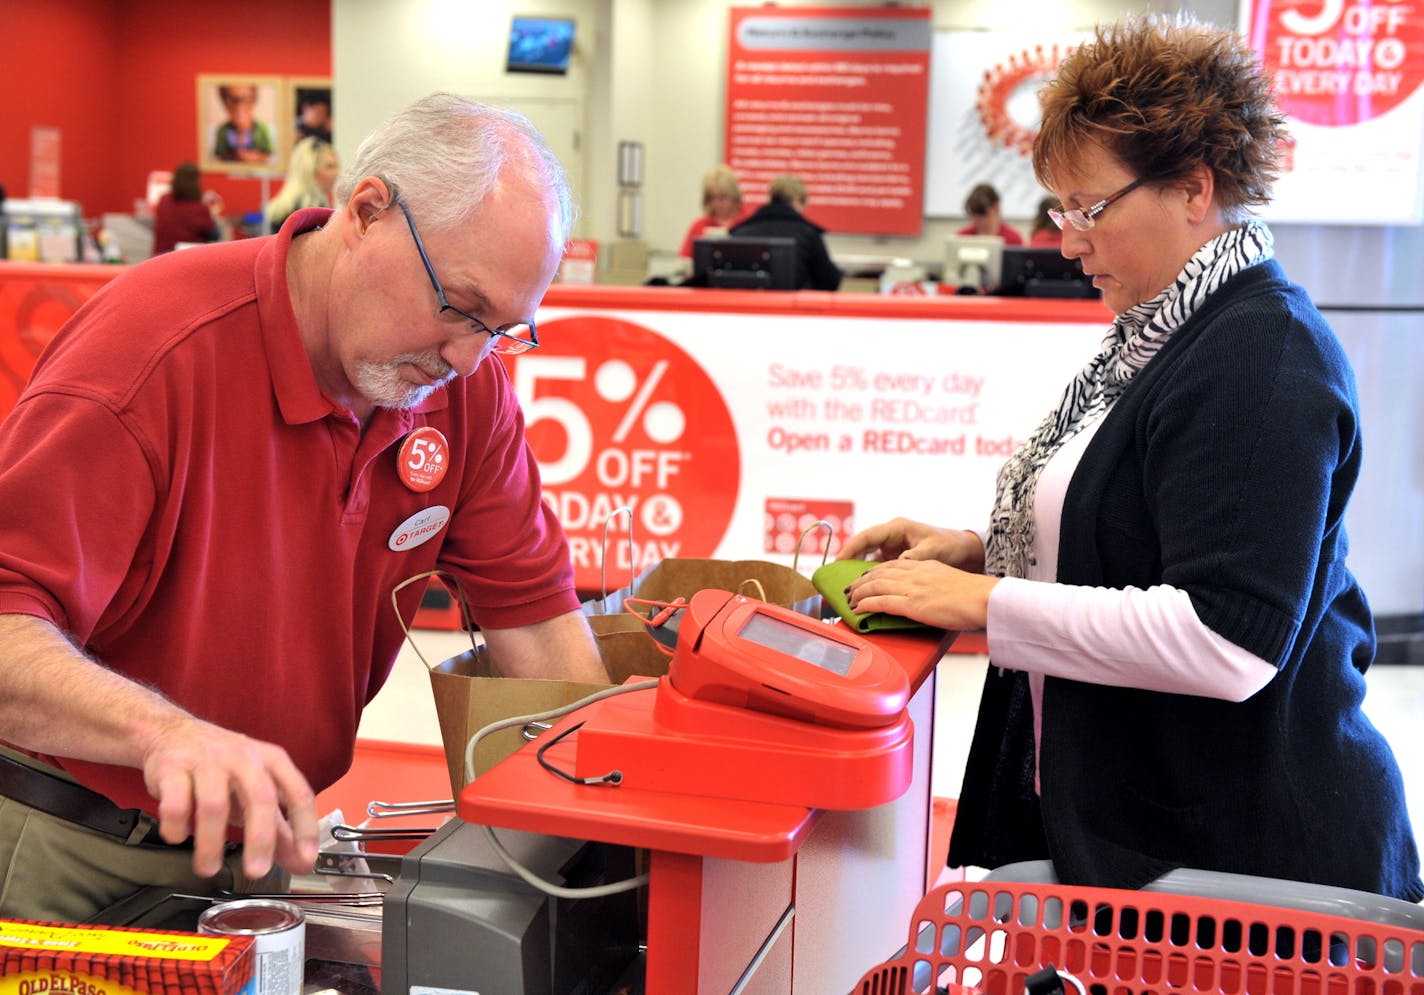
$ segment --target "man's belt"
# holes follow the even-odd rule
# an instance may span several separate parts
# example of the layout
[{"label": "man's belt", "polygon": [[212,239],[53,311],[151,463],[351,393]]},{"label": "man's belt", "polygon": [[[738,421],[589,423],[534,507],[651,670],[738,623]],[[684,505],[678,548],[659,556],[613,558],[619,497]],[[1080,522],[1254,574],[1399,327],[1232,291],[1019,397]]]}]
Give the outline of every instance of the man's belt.
[{"label": "man's belt", "polygon": [[84,827],[129,844],[168,845],[159,837],[157,823],[138,809],[121,809],[106,797],[79,784],[28,765],[0,751],[0,794],[67,822]]}]

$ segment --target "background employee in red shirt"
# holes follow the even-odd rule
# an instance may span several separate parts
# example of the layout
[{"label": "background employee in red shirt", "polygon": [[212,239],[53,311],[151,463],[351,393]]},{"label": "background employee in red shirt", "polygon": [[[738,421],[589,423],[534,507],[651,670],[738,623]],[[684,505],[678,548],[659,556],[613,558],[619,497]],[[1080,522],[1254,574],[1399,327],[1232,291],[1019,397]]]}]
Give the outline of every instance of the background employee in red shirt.
[{"label": "background employee in red shirt", "polygon": [[964,203],[965,211],[971,223],[957,231],[958,235],[989,235],[1001,237],[1006,245],[1024,245],[1024,238],[1018,230],[1002,220],[999,194],[991,184],[981,183],[972,188]]}]

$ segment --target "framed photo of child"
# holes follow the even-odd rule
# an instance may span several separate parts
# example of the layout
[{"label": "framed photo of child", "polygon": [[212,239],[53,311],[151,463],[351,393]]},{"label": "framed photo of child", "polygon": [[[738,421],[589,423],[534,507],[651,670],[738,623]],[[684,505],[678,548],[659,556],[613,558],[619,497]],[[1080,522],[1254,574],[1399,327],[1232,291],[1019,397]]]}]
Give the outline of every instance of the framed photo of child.
[{"label": "framed photo of child", "polygon": [[327,144],[333,144],[333,128],[334,116],[331,81],[329,77],[291,77],[287,79],[286,98],[286,112],[290,123],[289,145],[293,145],[305,138],[310,137]]},{"label": "framed photo of child", "polygon": [[198,163],[204,171],[281,173],[285,167],[286,131],[283,125],[283,80],[278,76],[228,75],[203,74],[198,77]]}]

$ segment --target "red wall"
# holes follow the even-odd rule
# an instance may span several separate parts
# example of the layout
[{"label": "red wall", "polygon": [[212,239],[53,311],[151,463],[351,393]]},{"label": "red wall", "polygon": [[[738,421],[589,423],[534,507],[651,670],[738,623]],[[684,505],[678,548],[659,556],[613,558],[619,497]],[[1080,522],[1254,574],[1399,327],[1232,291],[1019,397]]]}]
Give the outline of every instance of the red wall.
[{"label": "red wall", "polygon": [[[211,73],[329,76],[331,71],[331,0],[243,0],[239,3],[194,3],[189,0],[4,0],[4,41],[0,64],[0,183],[12,198],[29,195],[30,129],[37,125],[61,128],[61,196],[81,203],[86,217],[132,211],[134,199],[144,196],[148,172],[197,159],[197,75]],[[223,194],[229,215],[260,209],[260,182],[213,173],[204,175],[204,185]]]}]

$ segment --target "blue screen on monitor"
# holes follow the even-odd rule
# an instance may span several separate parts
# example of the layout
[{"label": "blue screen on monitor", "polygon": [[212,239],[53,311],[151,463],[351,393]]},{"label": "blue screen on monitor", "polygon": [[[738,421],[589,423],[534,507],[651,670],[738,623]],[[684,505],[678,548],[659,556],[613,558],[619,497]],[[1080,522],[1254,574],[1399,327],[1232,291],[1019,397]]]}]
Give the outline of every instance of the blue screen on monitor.
[{"label": "blue screen on monitor", "polygon": [[563,73],[567,71],[571,55],[575,24],[572,19],[516,16],[512,21],[506,67],[509,72],[532,72]]}]

